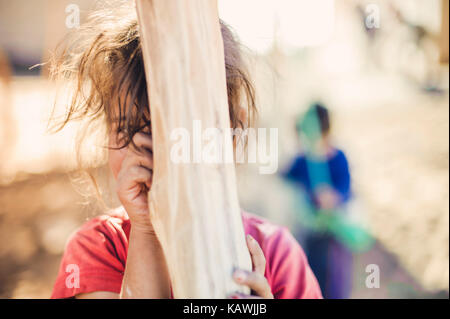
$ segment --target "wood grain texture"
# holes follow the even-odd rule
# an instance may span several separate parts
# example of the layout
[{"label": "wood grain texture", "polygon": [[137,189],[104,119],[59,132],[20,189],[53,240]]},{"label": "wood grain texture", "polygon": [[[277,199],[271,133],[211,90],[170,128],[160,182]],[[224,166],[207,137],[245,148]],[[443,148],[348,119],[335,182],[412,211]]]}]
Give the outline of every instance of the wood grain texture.
[{"label": "wood grain texture", "polygon": [[[175,142],[169,138],[175,128],[186,128],[193,137],[193,120],[200,120],[203,128],[218,128],[222,131],[229,131],[230,123],[227,99],[224,54],[216,0],[136,0],[149,96],[154,148],[154,174],[149,199],[150,214],[157,234],[161,242],[168,264],[175,298],[224,298],[229,293],[236,290],[247,292],[233,282],[231,276],[234,267],[251,270],[251,261],[245,242],[244,232],[237,195],[234,164],[174,163],[170,158],[171,148]],[[227,135],[225,146],[232,150],[231,136]]]},{"label": "wood grain texture", "polygon": [[441,0],[442,13],[441,20],[441,32],[439,44],[440,44],[440,62],[444,64],[448,64],[449,62],[449,0]]}]

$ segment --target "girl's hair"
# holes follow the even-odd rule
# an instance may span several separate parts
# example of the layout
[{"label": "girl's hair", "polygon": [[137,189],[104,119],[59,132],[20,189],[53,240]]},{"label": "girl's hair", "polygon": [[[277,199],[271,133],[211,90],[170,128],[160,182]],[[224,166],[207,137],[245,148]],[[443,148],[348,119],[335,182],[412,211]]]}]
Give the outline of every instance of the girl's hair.
[{"label": "girl's hair", "polygon": [[[149,102],[140,40],[140,35],[135,8],[129,4],[112,9],[105,9],[97,11],[90,16],[87,22],[74,32],[75,38],[69,38],[69,43],[51,64],[51,72],[56,78],[74,81],[75,89],[65,115],[56,127],[56,131],[60,130],[71,120],[87,119],[89,123],[99,120],[106,125],[106,129],[111,129],[111,121],[117,120],[117,131],[124,133],[119,147],[125,147],[131,142],[134,134],[150,126]],[[256,111],[254,89],[250,80],[240,52],[240,45],[229,28],[224,22],[220,21],[221,31],[223,39],[225,58],[227,92],[231,127],[244,129],[251,125]],[[242,112],[242,103],[245,99],[246,112]],[[115,114],[119,105],[119,114]]]}]

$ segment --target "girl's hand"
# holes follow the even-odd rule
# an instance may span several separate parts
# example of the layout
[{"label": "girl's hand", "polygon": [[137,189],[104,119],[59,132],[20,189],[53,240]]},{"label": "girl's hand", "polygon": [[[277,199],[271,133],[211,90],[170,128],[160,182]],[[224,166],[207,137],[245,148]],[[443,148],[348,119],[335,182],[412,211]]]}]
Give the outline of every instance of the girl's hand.
[{"label": "girl's hand", "polygon": [[237,284],[248,286],[252,291],[252,295],[247,295],[239,293],[233,293],[228,297],[235,299],[272,299],[274,298],[267,280],[264,276],[266,261],[263,252],[258,243],[252,236],[248,235],[246,237],[247,245],[252,259],[253,271],[251,272],[239,269],[234,272],[233,278]]},{"label": "girl's hand", "polygon": [[152,142],[151,135],[144,133],[136,133],[133,138],[135,146],[131,143],[127,146],[126,153],[117,176],[117,194],[129,217],[134,229],[141,229],[145,231],[153,231],[149,213],[148,205],[147,194],[151,187],[153,171],[153,163]]},{"label": "girl's hand", "polygon": [[339,196],[335,190],[328,186],[327,186],[319,188],[316,192],[316,196],[318,203],[319,207],[324,210],[329,211],[335,209],[339,202]]}]

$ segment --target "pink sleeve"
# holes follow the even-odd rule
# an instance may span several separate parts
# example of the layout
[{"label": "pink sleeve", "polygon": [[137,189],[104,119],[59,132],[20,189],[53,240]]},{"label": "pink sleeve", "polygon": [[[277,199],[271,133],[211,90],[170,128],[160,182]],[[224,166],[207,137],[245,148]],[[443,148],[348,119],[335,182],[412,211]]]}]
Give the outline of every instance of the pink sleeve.
[{"label": "pink sleeve", "polygon": [[317,280],[308,263],[305,253],[296,240],[291,234],[287,228],[283,227],[270,236],[266,241],[264,252],[266,256],[266,276],[272,289],[272,293],[276,299],[319,299],[323,298]]}]

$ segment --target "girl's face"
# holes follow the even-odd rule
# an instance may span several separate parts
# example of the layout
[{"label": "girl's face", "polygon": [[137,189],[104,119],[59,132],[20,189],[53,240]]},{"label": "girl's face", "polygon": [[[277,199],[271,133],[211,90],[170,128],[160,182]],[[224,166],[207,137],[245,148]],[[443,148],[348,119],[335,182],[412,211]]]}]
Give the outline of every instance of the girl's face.
[{"label": "girl's face", "polygon": [[113,126],[110,130],[109,137],[108,135],[109,141],[108,145],[109,147],[108,155],[109,159],[109,166],[114,177],[114,179],[117,179],[117,176],[121,168],[122,163],[126,155],[128,148],[128,146],[118,149],[119,145],[119,135],[116,129],[113,124]]},{"label": "girl's face", "polygon": [[[118,104],[115,104],[112,115],[113,121],[109,123],[108,144],[109,149],[108,154],[108,158],[109,166],[113,175],[116,180],[122,165],[123,160],[124,160],[128,150],[128,147],[133,147],[130,145],[123,147],[123,142],[122,135],[126,133],[122,132],[119,132],[118,128],[119,120],[118,122],[120,112]],[[150,127],[148,126],[141,131],[150,134]],[[128,114],[128,108],[127,108],[122,114]],[[149,113],[145,115],[149,117]],[[125,105],[131,105],[129,103]]]},{"label": "girl's face", "polygon": [[[110,127],[108,137],[108,145],[109,149],[108,154],[109,159],[108,159],[110,170],[116,180],[119,173],[124,159],[127,153],[129,145],[125,147],[119,148],[123,145],[121,141],[121,133],[118,132],[118,121],[116,120],[109,124]],[[248,114],[247,109],[241,107],[237,113],[238,118],[243,122],[246,123]],[[115,115],[119,114],[119,108],[118,104],[115,108],[114,113]],[[150,133],[151,129],[146,127],[143,131],[145,133]],[[233,127],[231,121],[230,122],[230,127]],[[146,115],[149,116],[149,114]]]},{"label": "girl's face", "polygon": [[[128,146],[120,148],[123,144],[121,144],[121,135],[124,132],[119,132],[118,125],[119,127],[119,121],[120,111],[118,102],[114,104],[112,111],[112,119],[111,123],[108,123],[109,128],[108,139],[108,145],[109,149],[108,154],[108,160],[109,166],[115,180],[116,180],[121,168],[124,159],[126,155],[128,150]],[[123,97],[121,97],[121,98],[123,102]]]}]

